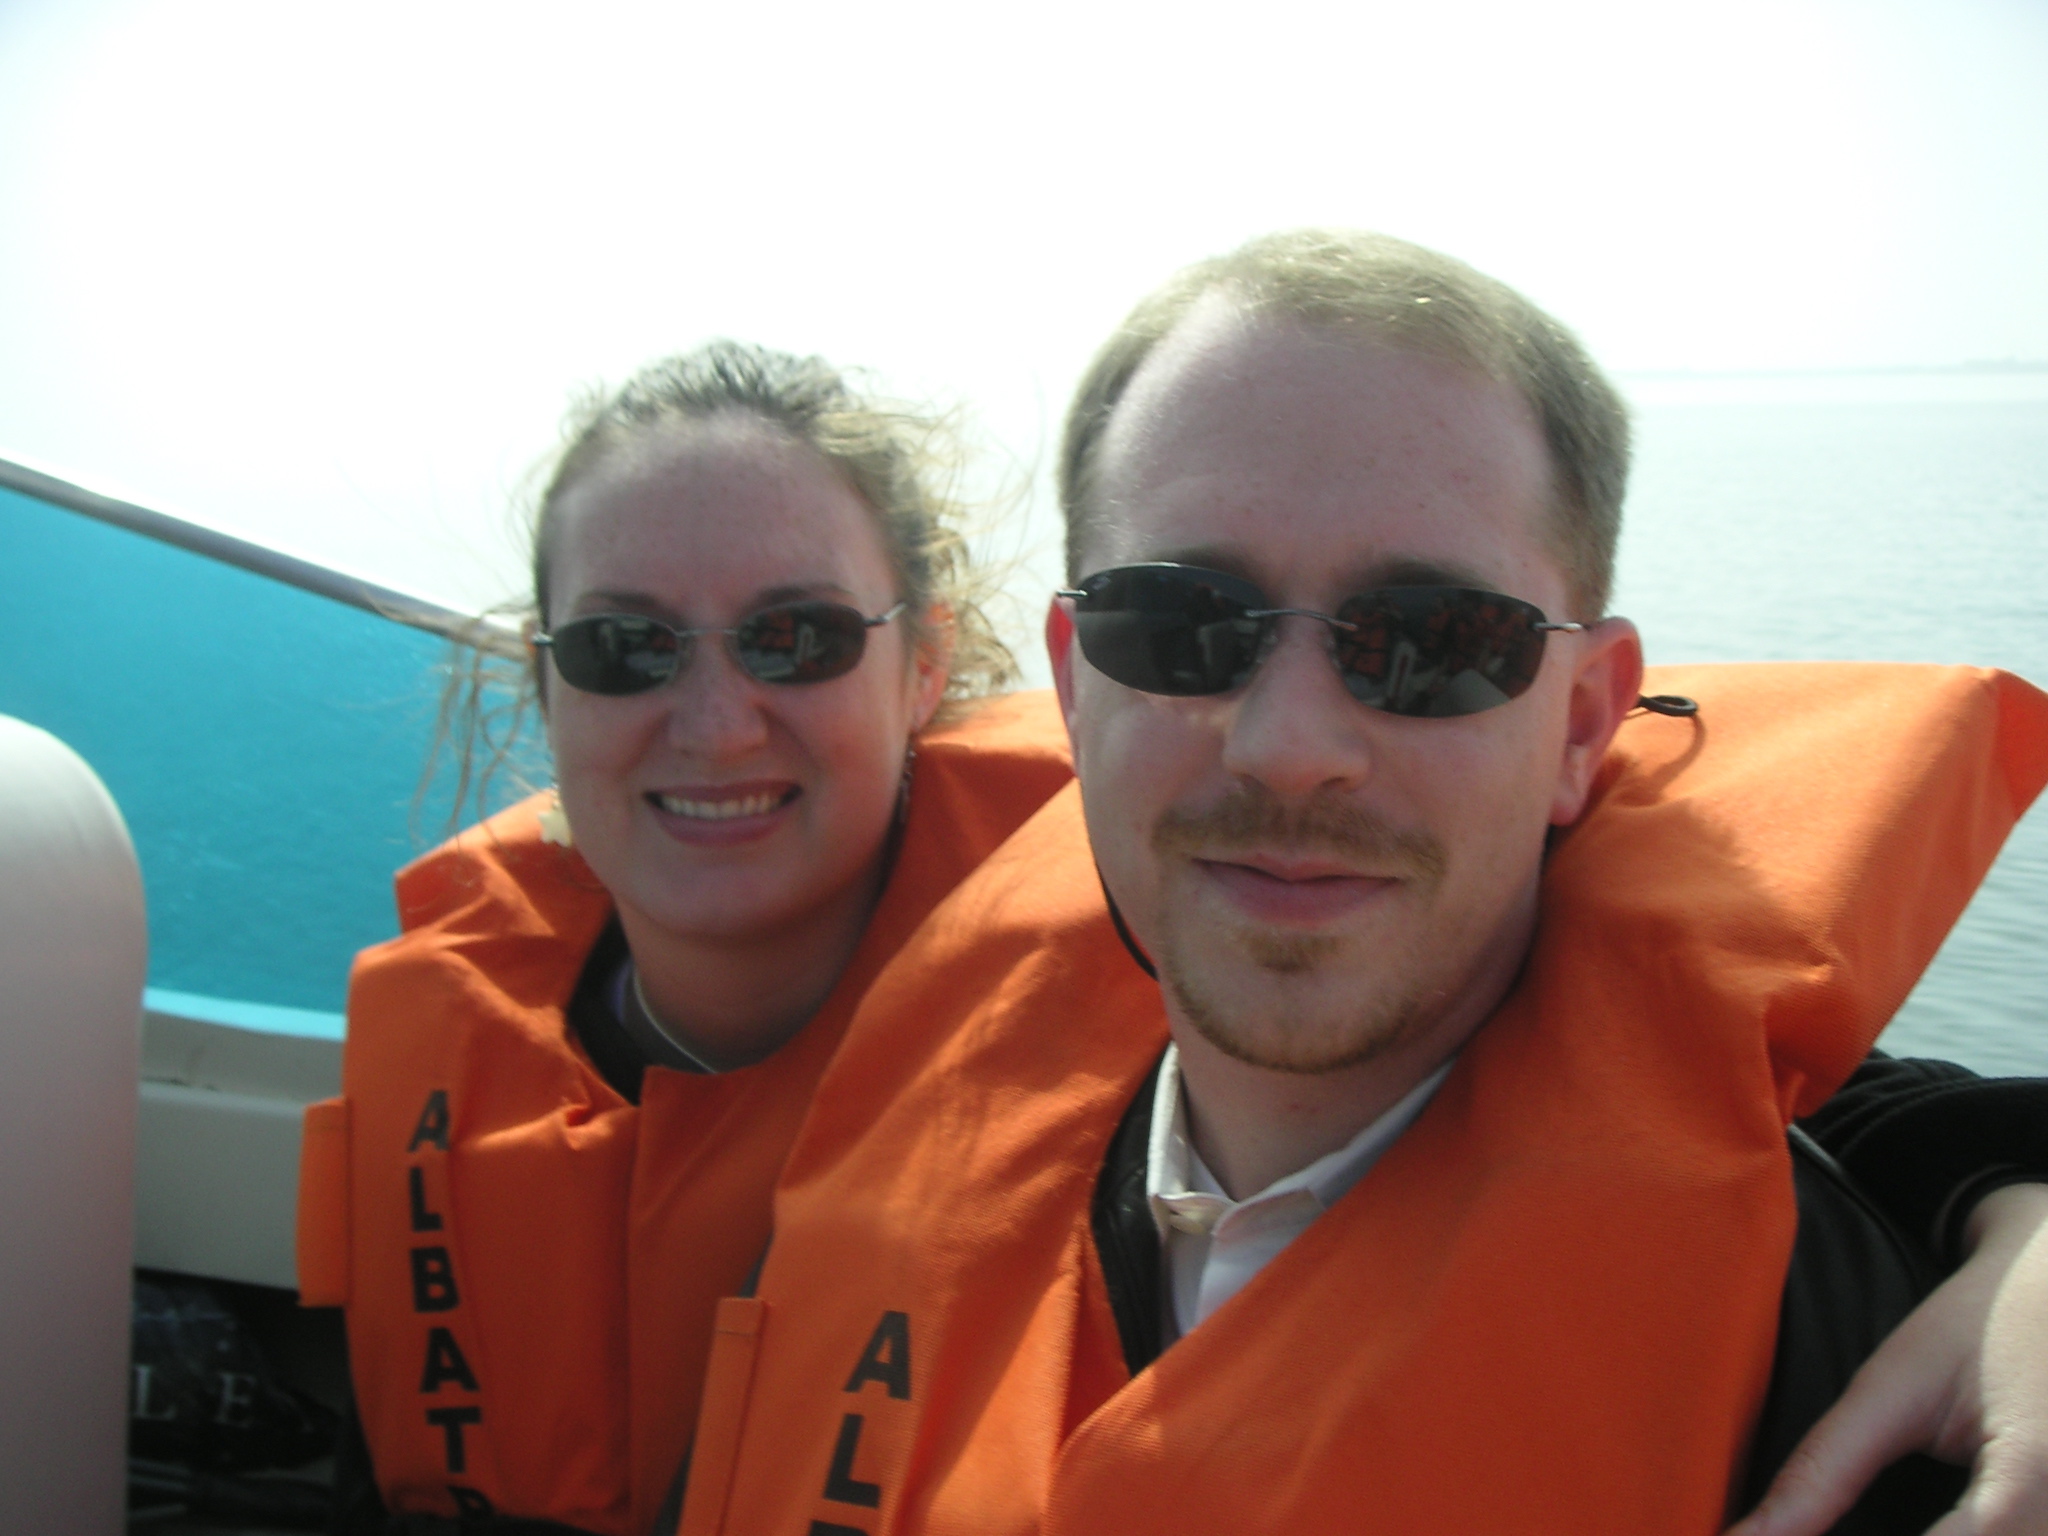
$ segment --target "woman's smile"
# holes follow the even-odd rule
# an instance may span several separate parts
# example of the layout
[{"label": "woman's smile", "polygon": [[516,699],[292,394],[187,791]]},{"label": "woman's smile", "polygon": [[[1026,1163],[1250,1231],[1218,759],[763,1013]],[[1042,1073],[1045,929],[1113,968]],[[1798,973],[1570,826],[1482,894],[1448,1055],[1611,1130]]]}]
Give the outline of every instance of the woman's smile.
[{"label": "woman's smile", "polygon": [[696,786],[648,793],[645,797],[663,831],[678,841],[695,846],[728,846],[751,842],[769,836],[793,816],[795,806],[803,792],[800,785],[786,781],[753,781],[725,786]]}]

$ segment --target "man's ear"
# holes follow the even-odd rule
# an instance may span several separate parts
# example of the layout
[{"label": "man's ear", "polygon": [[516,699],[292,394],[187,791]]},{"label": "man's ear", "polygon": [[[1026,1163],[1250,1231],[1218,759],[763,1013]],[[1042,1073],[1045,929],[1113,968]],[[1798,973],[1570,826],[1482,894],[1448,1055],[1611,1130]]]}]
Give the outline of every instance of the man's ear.
[{"label": "man's ear", "polygon": [[1626,619],[1609,618],[1579,636],[1568,707],[1567,732],[1550,819],[1552,825],[1568,825],[1581,815],[1609,745],[1639,696],[1644,667],[1640,637],[1634,625]]},{"label": "man's ear", "polygon": [[1072,746],[1075,718],[1074,653],[1075,627],[1068,600],[1056,596],[1050,602],[1045,621],[1045,639],[1056,693]]}]

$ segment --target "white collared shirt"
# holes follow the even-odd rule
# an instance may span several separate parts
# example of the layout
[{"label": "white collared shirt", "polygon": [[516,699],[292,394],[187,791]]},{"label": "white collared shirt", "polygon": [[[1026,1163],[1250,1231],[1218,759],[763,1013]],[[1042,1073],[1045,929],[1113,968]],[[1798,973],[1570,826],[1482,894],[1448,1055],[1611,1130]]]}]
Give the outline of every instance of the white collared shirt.
[{"label": "white collared shirt", "polygon": [[1163,1276],[1171,1303],[1162,1319],[1167,1344],[1186,1334],[1239,1291],[1318,1216],[1361,1179],[1426,1106],[1454,1064],[1448,1060],[1345,1145],[1242,1201],[1232,1201],[1202,1160],[1187,1136],[1187,1118],[1176,1045],[1168,1045],[1158,1076],[1147,1161],[1146,1193],[1162,1244]]}]

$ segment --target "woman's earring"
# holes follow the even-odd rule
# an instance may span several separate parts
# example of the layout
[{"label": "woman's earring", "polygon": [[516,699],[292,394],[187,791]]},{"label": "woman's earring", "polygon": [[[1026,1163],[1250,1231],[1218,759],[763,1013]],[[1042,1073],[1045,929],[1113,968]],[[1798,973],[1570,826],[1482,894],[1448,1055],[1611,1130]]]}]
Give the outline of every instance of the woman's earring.
[{"label": "woman's earring", "polygon": [[538,813],[537,818],[542,842],[567,848],[573,846],[573,834],[566,814],[562,806],[559,790],[551,791],[550,801]]},{"label": "woman's earring", "polygon": [[916,754],[916,747],[914,741],[907,744],[900,781],[895,813],[895,820],[899,825],[907,819]]}]

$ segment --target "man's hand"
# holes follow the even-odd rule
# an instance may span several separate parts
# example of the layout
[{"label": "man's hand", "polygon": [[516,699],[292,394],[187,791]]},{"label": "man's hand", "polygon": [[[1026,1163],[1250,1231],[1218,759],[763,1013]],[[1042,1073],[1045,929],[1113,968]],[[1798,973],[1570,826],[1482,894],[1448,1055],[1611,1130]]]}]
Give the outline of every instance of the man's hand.
[{"label": "man's hand", "polygon": [[2048,1185],[2024,1184],[1997,1190],[1980,1202],[1968,1223],[1968,1261],[1909,1316],[1861,1368],[1842,1398],[1805,1438],[1779,1474],[1762,1504],[1727,1536],[1821,1536],[1887,1464],[1910,1451],[1922,1451],[1959,1465],[1974,1463],[1974,1474],[1960,1505],[1931,1529],[1928,1536],[2040,1536],[2048,1531]]}]

